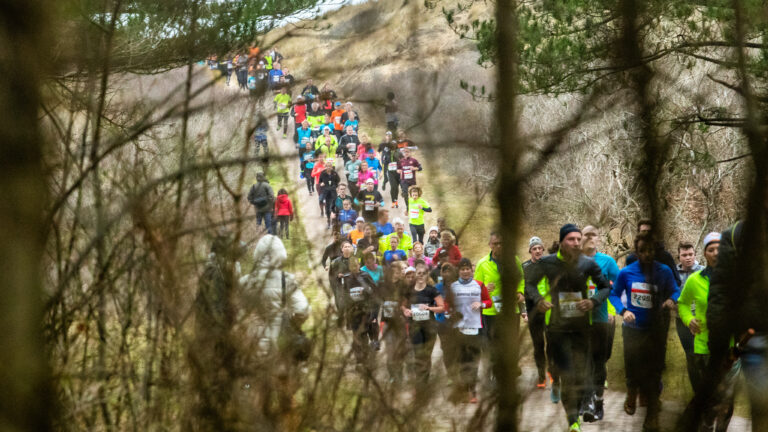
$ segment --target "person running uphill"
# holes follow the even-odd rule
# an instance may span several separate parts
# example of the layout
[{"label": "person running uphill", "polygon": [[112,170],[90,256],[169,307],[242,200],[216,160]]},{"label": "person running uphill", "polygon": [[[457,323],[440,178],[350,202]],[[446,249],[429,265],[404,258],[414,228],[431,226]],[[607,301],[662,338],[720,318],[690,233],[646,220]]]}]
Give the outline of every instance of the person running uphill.
[{"label": "person running uphill", "polygon": [[[633,415],[636,409],[636,399],[639,391],[647,399],[647,412],[643,427],[645,432],[659,431],[658,419],[660,410],[660,384],[664,367],[666,350],[668,309],[675,308],[680,292],[671,269],[655,260],[656,246],[650,234],[641,232],[635,239],[635,248],[638,260],[621,270],[611,292],[610,301],[624,322],[622,329],[624,348],[625,371],[628,390],[624,408],[626,414]],[[622,295],[626,296],[627,305],[622,302]]]},{"label": "person running uphill", "polygon": [[[397,171],[400,175],[400,185],[403,192],[407,192],[411,186],[416,185],[416,172],[422,170],[422,166],[415,158],[411,157],[411,152],[409,148],[406,147],[401,150],[403,156],[397,163]],[[408,210],[408,200],[406,196],[404,196],[406,203],[406,213]]]},{"label": "person running uphill", "polygon": [[423,243],[425,234],[424,215],[425,212],[432,212],[430,205],[422,197],[422,189],[418,186],[415,185],[410,187],[409,194],[410,197],[408,206],[409,210],[410,229],[413,240]]},{"label": "person running uphill", "polygon": [[[581,253],[582,230],[572,224],[567,224],[560,228],[560,246],[556,255],[549,255],[530,267],[525,289],[527,295],[541,312],[545,312],[545,322],[547,326],[547,338],[550,344],[554,363],[560,375],[561,399],[571,431],[581,431],[579,408],[588,384],[586,370],[588,359],[591,312],[595,307],[599,307],[608,297],[611,288],[594,260],[584,257]],[[590,278],[595,285],[596,293],[590,297],[587,288],[587,283]]]}]

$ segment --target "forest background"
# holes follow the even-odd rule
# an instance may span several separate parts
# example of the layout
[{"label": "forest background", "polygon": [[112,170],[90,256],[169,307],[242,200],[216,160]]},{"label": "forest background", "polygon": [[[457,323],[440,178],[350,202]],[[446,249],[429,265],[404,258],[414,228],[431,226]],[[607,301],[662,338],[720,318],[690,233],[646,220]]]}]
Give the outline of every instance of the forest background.
[{"label": "forest background", "polygon": [[[753,207],[765,168],[766,11],[760,2],[568,1],[426,2],[379,0],[275,29],[270,25],[318,6],[314,0],[224,2],[107,0],[57,3],[53,9],[35,0],[3,10],[6,79],[2,84],[3,190],[1,256],[4,298],[0,318],[6,331],[1,352],[2,424],[22,430],[75,429],[177,429],[202,427],[188,414],[198,395],[188,357],[193,339],[192,303],[214,231],[225,225],[251,246],[257,237],[251,210],[242,198],[262,162],[250,152],[250,137],[258,115],[272,115],[259,97],[230,91],[196,63],[214,53],[223,56],[252,46],[279,46],[300,84],[307,77],[332,83],[338,93],[359,107],[375,143],[383,136],[383,100],[387,90],[396,91],[401,107],[401,124],[424,153],[429,199],[462,235],[462,250],[473,258],[484,254],[487,233],[497,224],[504,234],[506,248],[526,257],[526,238],[536,234],[550,242],[563,221],[602,227],[605,252],[620,258],[627,253],[637,219],[651,216],[672,251],[681,239],[699,244],[706,232],[724,229]],[[312,317],[313,335],[325,341],[310,368],[312,388],[300,391],[300,428],[376,426],[401,429],[425,419],[392,403],[344,373],[342,335],[332,329],[327,309]],[[300,236],[289,245],[292,272],[303,273],[321,298],[328,285],[308,265],[314,249],[322,246]],[[521,402],[514,392],[494,400],[472,420],[503,429],[517,421],[515,409],[502,416],[490,416],[492,407],[516,407]],[[222,417],[233,429],[255,422],[281,424],[271,407],[244,417],[238,408]],[[670,393],[681,400],[689,394],[680,362],[671,361],[667,374],[680,384]],[[518,345],[497,352],[500,383],[512,382],[508,372]],[[276,157],[267,172],[289,185],[284,164]],[[612,383],[620,385],[621,363],[614,358]],[[517,338],[517,324],[511,322],[501,341]],[[331,407],[319,404],[316,395],[336,394]],[[508,264],[505,280],[519,278]],[[384,405],[390,416],[376,416]]]}]

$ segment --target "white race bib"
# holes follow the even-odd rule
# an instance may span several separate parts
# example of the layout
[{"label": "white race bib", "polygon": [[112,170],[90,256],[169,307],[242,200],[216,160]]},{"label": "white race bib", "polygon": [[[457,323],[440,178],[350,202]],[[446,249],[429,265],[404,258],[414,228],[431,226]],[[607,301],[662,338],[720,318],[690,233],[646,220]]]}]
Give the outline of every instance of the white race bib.
[{"label": "white race bib", "polygon": [[590,277],[588,280],[587,284],[588,292],[588,298],[591,298],[595,296],[596,292],[596,285],[595,285]]},{"label": "white race bib", "polygon": [[459,328],[458,330],[463,334],[472,336],[474,335],[478,335],[479,333],[479,329],[475,328]]},{"label": "white race bib", "polygon": [[279,103],[278,106],[280,109],[284,109],[288,106],[284,103]]},{"label": "white race bib", "polygon": [[353,227],[352,225],[348,223],[344,223],[341,228],[341,230],[342,234],[347,235],[352,231]]},{"label": "white race bib", "polygon": [[425,309],[426,310],[422,310],[418,307],[421,305],[412,305],[411,307],[411,311],[412,319],[415,321],[424,321],[429,320],[430,316],[430,311]]},{"label": "white race bib", "polygon": [[633,282],[631,288],[631,293],[630,300],[631,304],[639,308],[649,309],[652,308],[652,300],[651,285],[646,283],[640,282]]},{"label": "white race bib", "polygon": [[584,312],[577,308],[578,303],[582,300],[582,294],[579,292],[559,292],[559,305],[561,318],[575,318],[584,316]]},{"label": "white race bib", "polygon": [[364,203],[364,207],[366,211],[373,211],[374,209],[374,201],[372,200],[366,200]]},{"label": "white race bib", "polygon": [[336,116],[335,118],[334,116],[334,122],[338,124],[340,124],[341,118],[340,116]]},{"label": "white race bib", "polygon": [[501,313],[502,307],[502,300],[501,296],[492,296],[493,304],[495,309],[497,313]]},{"label": "white race bib", "polygon": [[349,152],[354,153],[356,152],[356,144],[353,142],[351,142],[347,144],[347,148]]},{"label": "white race bib", "polygon": [[350,288],[350,296],[353,301],[360,301],[364,299],[364,288],[362,287],[352,287],[354,288]]},{"label": "white race bib", "polygon": [[418,219],[420,216],[420,210],[418,207],[414,207],[410,209],[410,219],[413,220]]},{"label": "white race bib", "polygon": [[404,168],[403,174],[404,179],[413,179],[413,173],[410,168]]},{"label": "white race bib", "polygon": [[388,170],[391,171],[396,171],[397,169],[397,162],[390,162],[388,165]]},{"label": "white race bib", "polygon": [[390,318],[394,316],[395,311],[398,307],[398,303],[394,301],[384,301],[382,305],[382,315],[386,318]]}]

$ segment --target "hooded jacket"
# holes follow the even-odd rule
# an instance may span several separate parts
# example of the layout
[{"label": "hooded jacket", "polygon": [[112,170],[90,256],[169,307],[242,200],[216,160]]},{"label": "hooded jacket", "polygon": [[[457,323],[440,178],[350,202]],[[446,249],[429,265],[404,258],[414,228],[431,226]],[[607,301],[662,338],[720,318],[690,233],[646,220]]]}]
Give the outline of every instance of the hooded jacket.
[{"label": "hooded jacket", "polygon": [[[282,268],[287,258],[287,252],[282,242],[278,237],[271,235],[265,235],[256,244],[253,255],[254,261],[253,271],[240,279],[243,303],[241,313],[246,335],[251,341],[257,341],[259,352],[264,355],[274,348],[280,332],[284,315],[292,316],[296,315],[307,317],[311,311],[306,297],[297,284],[295,278],[292,274],[283,272]],[[283,297],[283,274],[285,278],[285,294]]]},{"label": "hooded jacket", "polygon": [[282,194],[278,195],[275,204],[275,214],[278,216],[290,216],[293,220],[294,212],[292,203],[287,194]]}]

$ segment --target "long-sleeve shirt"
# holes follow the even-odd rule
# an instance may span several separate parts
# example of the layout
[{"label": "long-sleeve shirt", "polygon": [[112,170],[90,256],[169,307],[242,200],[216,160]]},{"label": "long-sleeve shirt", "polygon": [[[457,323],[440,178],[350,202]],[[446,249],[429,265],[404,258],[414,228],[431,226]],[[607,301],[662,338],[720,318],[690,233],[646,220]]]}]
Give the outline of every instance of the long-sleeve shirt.
[{"label": "long-sleeve shirt", "polygon": [[[479,329],[483,327],[482,322],[481,311],[483,309],[492,307],[492,303],[486,287],[483,283],[473,279],[467,280],[460,279],[451,284],[452,299],[451,310],[460,313],[461,319],[455,323],[455,327],[459,329],[462,333],[469,335],[477,335]],[[481,303],[481,310],[472,309],[472,304],[476,302]]]},{"label": "long-sleeve shirt", "polygon": [[[577,306],[580,301],[587,299],[592,301],[594,307],[598,307],[607,299],[610,292],[610,285],[595,261],[582,255],[573,263],[566,261],[558,250],[557,254],[545,256],[535,263],[525,267],[525,293],[534,306],[543,301],[551,302],[552,308],[545,312],[545,323],[551,331],[585,331],[591,324],[591,313],[582,311]],[[595,283],[595,294],[590,297],[588,291],[588,282],[589,278]]]},{"label": "long-sleeve shirt", "polygon": [[439,266],[440,260],[439,256],[441,251],[445,249],[448,251],[448,260],[453,266],[457,266],[462,257],[461,253],[459,249],[456,245],[452,245],[450,248],[440,247],[435,253],[433,257],[433,261],[435,264],[435,266]]},{"label": "long-sleeve shirt", "polygon": [[691,321],[695,318],[699,324],[700,332],[694,336],[694,353],[699,354],[709,354],[708,342],[709,334],[706,317],[711,273],[712,269],[708,267],[705,269],[686,276],[686,282],[681,292],[678,302],[678,310],[680,318],[686,326],[689,326]]},{"label": "long-sleeve shirt", "polygon": [[[598,252],[592,257],[599,266],[603,274],[611,284],[615,282],[619,272],[618,266],[615,260],[611,256]],[[593,321],[598,322],[608,322],[608,318],[609,314],[615,314],[615,311],[610,302],[604,302],[593,310]],[[594,295],[595,289],[594,283],[590,280],[588,283],[590,296]]]},{"label": "long-sleeve shirt", "polygon": [[[621,270],[611,291],[610,300],[619,315],[628,310],[635,315],[635,320],[632,324],[625,321],[623,325],[640,329],[648,329],[662,318],[662,305],[668,298],[677,301],[680,294],[680,290],[669,267],[656,261],[652,265],[650,280],[645,275],[638,260]],[[626,294],[627,305],[622,302],[622,294]]]}]

